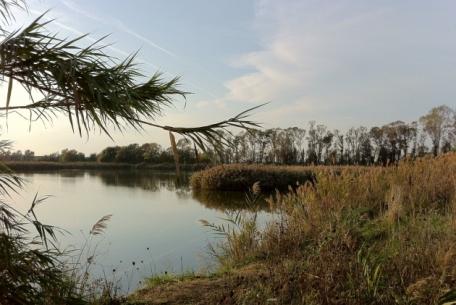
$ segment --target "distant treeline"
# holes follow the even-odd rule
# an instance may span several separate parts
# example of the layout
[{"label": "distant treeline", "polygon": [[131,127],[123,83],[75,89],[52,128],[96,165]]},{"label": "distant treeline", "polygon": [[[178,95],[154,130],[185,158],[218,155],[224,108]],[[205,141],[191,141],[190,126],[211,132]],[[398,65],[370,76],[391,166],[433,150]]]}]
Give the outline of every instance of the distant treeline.
[{"label": "distant treeline", "polygon": [[[383,165],[392,164],[406,157],[414,158],[430,154],[436,155],[456,149],[456,110],[444,105],[432,109],[416,121],[409,123],[397,121],[378,127],[367,128],[362,126],[343,132],[337,130],[330,130],[324,125],[311,121],[306,128],[295,127],[245,131],[235,135],[224,133],[224,137],[230,139],[231,146],[223,146],[216,141],[212,147],[202,153],[190,140],[183,138],[177,142],[180,164],[205,163],[255,163],[278,164],[351,164],[366,165],[379,164]],[[99,153],[87,156],[73,149],[67,149],[49,155],[37,156],[30,150],[13,152],[9,150],[1,152],[1,159],[11,161],[58,161],[63,162],[96,161],[106,163],[128,163],[132,164],[145,163],[153,164],[174,162],[172,149],[163,147],[156,143],[134,144],[123,146],[107,147]]]},{"label": "distant treeline", "polygon": [[309,122],[307,129],[294,127],[284,129],[278,128],[263,130],[254,130],[237,135],[232,139],[233,147],[221,150],[217,157],[223,163],[310,164],[330,164],[347,165],[352,164],[365,165],[380,164],[385,165],[395,163],[401,159],[408,157],[413,158],[431,154],[436,155],[456,149],[456,110],[444,105],[432,109],[416,121],[409,123],[397,121],[379,127],[375,126],[369,129],[365,127],[351,128],[344,133],[338,130],[329,130],[324,124],[318,124],[314,121]]},{"label": "distant treeline", "polygon": [[[153,164],[174,163],[174,158],[173,153],[171,148],[164,149],[162,146],[156,143],[147,143],[142,145],[136,144],[132,144],[125,146],[120,146],[108,147],[104,149],[99,153],[93,153],[87,156],[85,154],[74,149],[64,149],[60,152],[57,152],[46,155],[38,156],[31,150],[26,150],[23,152],[19,150],[15,151],[7,150],[0,152],[0,158],[4,161],[36,161],[59,162],[90,162],[113,163],[127,163],[131,164],[148,163]],[[185,139],[180,139],[177,143],[181,164],[204,163],[208,163],[215,158],[206,154],[199,154],[197,159],[194,150],[189,148],[189,142]]]}]

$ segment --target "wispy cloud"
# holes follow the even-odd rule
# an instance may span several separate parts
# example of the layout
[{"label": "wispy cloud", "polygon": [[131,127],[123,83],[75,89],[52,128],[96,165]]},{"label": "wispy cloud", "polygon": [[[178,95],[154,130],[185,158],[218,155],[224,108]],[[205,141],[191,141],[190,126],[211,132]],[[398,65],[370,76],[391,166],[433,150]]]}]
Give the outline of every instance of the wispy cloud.
[{"label": "wispy cloud", "polygon": [[[57,20],[45,17],[46,22],[47,21],[52,20],[52,24],[70,33],[74,34],[78,36],[83,36],[87,34],[75,28],[61,22]],[[123,56],[128,56],[131,54],[119,48],[109,45],[106,48],[119,54]],[[43,14],[41,13],[43,12],[32,9],[28,10],[32,15],[39,16]],[[93,43],[97,41],[98,40],[94,38],[89,36],[85,36],[87,37],[83,38]]]},{"label": "wispy cloud", "polygon": [[[181,60],[177,54],[161,46],[143,35],[132,29],[116,18],[107,18],[96,15],[81,8],[74,2],[67,0],[62,0],[63,5],[75,12],[85,17],[104,24],[110,25],[127,34],[141,41],[147,45],[177,60]],[[213,92],[192,81],[187,79],[185,82],[200,92],[203,92],[207,95],[213,98],[218,97]],[[151,67],[155,70],[160,71],[161,69],[156,65],[142,58],[137,58],[143,63]],[[113,46],[109,46],[108,48],[124,56],[130,55],[131,54]],[[83,33],[72,28],[59,23],[59,26],[79,35]],[[163,75],[170,77],[174,77],[173,75],[167,72],[162,72]],[[198,65],[198,68],[203,70],[208,73],[204,68]]]},{"label": "wispy cloud", "polygon": [[[446,102],[456,99],[449,86],[450,80],[454,80],[454,62],[446,55],[456,51],[456,44],[451,37],[456,34],[456,23],[449,13],[451,2],[434,8],[423,3],[412,6],[397,2],[387,3],[346,1],[334,3],[315,1],[286,1],[258,0],[253,25],[263,46],[233,60],[233,67],[239,67],[248,71],[224,83],[226,94],[222,97],[212,100],[213,104],[240,102],[260,103],[271,100],[275,115],[269,117],[277,123],[313,119],[321,119],[336,126],[346,126],[362,124],[369,124],[398,116],[406,119],[418,116],[434,104],[436,98]],[[400,109],[409,109],[408,113],[396,114]],[[354,116],[359,122],[350,122]],[[430,91],[435,97],[430,99]]]},{"label": "wispy cloud", "polygon": [[81,8],[73,2],[68,0],[63,0],[62,4],[73,11],[95,21],[115,27],[119,30],[138,39],[142,41],[151,47],[156,49],[168,55],[174,57],[178,57],[174,53],[170,51],[149,39],[149,38],[145,37],[137,32],[124,25],[120,20],[111,18],[103,18],[97,15],[87,11]]},{"label": "wispy cloud", "polygon": [[[67,0],[61,2],[69,9],[85,17],[93,20],[114,26],[123,32],[136,38],[150,46],[174,58],[178,58],[176,54],[162,47],[140,34],[132,30],[117,19],[111,19],[108,21],[104,18],[80,8],[77,4]],[[70,33],[80,36],[87,34],[67,24],[60,22],[59,18],[51,23],[56,26]],[[192,81],[187,79],[185,82],[191,87],[199,92],[203,92],[208,96],[212,98],[217,98],[216,94],[204,88]],[[145,65],[146,65],[157,71],[162,70],[157,65],[141,57],[137,57],[138,61]],[[132,54],[115,46],[109,45],[106,48],[119,54],[125,57]],[[42,15],[42,12],[34,9],[30,9],[29,12],[36,16]],[[171,73],[163,71],[161,73],[165,76],[171,78],[175,77]],[[91,42],[95,42],[98,40],[90,36],[86,36],[85,39]],[[45,20],[51,20],[51,18],[45,18]]]}]

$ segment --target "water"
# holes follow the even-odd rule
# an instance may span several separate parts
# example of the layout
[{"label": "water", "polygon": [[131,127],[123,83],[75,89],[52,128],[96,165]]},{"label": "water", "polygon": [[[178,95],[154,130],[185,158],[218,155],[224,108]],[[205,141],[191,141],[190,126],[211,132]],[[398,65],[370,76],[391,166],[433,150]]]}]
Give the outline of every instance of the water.
[{"label": "water", "polygon": [[104,234],[97,236],[90,241],[90,249],[86,248],[85,260],[92,253],[96,253],[95,264],[90,271],[93,278],[100,277],[116,281],[120,285],[123,292],[128,292],[140,286],[145,277],[164,272],[177,273],[192,271],[211,270],[213,262],[208,254],[207,245],[216,242],[214,233],[202,226],[199,220],[204,219],[210,222],[221,223],[220,217],[225,217],[224,212],[228,209],[244,209],[244,195],[237,193],[193,193],[188,186],[188,175],[178,180],[174,173],[128,171],[122,172],[96,171],[61,171],[49,173],[29,173],[20,175],[28,182],[26,188],[15,200],[25,212],[37,192],[39,196],[52,195],[45,202],[36,208],[36,214],[43,223],[54,225],[68,232],[59,237],[60,246],[65,249],[82,248],[94,223],[104,215],[113,215]]}]

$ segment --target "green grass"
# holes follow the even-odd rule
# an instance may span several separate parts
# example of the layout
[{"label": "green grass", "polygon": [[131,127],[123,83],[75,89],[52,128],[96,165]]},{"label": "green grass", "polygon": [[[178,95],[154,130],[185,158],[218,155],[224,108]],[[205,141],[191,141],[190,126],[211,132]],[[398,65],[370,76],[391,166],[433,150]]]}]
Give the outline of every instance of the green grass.
[{"label": "green grass", "polygon": [[181,274],[176,274],[164,272],[164,273],[154,275],[150,277],[149,277],[145,280],[145,284],[146,288],[152,288],[160,285],[182,281],[189,280],[196,278],[198,276],[192,271],[188,271]]}]

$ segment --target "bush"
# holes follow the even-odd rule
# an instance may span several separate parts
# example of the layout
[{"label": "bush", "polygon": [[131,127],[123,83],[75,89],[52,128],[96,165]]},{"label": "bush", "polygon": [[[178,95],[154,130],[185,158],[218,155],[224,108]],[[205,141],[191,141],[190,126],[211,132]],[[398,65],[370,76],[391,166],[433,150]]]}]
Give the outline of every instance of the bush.
[{"label": "bush", "polygon": [[63,149],[60,156],[60,161],[63,162],[80,162],[85,161],[85,157],[84,153],[79,152],[73,149]]},{"label": "bush", "polygon": [[286,190],[289,186],[294,187],[309,181],[314,181],[315,177],[313,173],[313,169],[309,167],[295,166],[250,165],[234,164],[236,165],[222,165],[213,167],[193,174],[191,178],[191,185],[194,189],[215,190],[240,191],[247,191],[254,182],[259,182],[263,190],[268,191],[277,189],[282,190]]},{"label": "bush", "polygon": [[[2,190],[0,194],[0,304],[44,304],[48,305],[57,304],[86,304],[83,296],[78,293],[68,275],[67,269],[61,262],[62,255],[53,245],[51,241],[55,242],[54,227],[40,223],[34,214],[34,207],[46,198],[35,198],[27,214],[22,214],[6,202],[9,192],[15,192],[23,187],[23,181],[18,177],[12,174],[8,169],[1,167],[0,176],[2,183]],[[33,239],[29,227],[34,227],[39,235]]]}]

